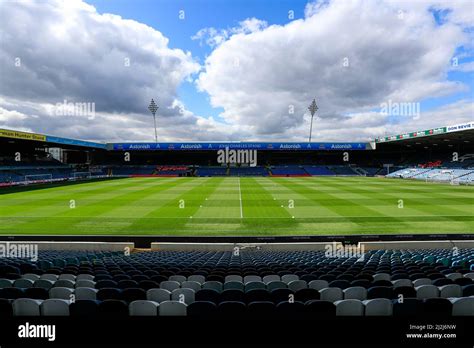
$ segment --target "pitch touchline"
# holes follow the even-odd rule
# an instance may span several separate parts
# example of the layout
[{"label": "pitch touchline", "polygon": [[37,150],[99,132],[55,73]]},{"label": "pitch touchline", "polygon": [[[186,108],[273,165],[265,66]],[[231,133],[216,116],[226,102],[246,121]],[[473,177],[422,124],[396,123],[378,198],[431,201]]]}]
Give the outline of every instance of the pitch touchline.
[{"label": "pitch touchline", "polygon": [[240,211],[240,218],[243,218],[242,200],[241,192],[241,188],[240,177],[238,178],[239,180],[238,179],[239,187],[239,195]]},{"label": "pitch touchline", "polygon": [[[326,219],[334,218],[339,219],[362,218],[413,218],[442,217],[471,217],[471,215],[404,215],[400,216],[329,216],[307,217],[295,217],[295,219],[309,220]],[[10,217],[5,216],[0,218],[0,220],[5,219],[41,219],[46,217],[44,216],[34,216]],[[162,216],[158,217],[148,217],[143,219],[189,219],[189,217],[167,217]],[[276,217],[246,217],[246,219],[294,219],[289,217]],[[192,219],[237,219],[234,217],[195,217]],[[59,219],[70,218],[75,218],[79,217],[93,219],[100,217],[88,216],[76,216],[74,217],[58,217]],[[112,217],[108,217],[105,219],[125,219],[127,218]],[[129,218],[133,220],[141,219],[143,218]]]}]

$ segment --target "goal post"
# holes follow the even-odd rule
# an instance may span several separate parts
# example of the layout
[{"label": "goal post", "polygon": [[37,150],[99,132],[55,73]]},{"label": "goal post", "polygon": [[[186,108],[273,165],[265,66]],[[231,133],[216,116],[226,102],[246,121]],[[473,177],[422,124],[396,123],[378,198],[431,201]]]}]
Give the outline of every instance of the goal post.
[{"label": "goal post", "polygon": [[24,182],[26,183],[42,181],[52,181],[53,177],[52,174],[48,173],[50,174],[43,174],[25,175],[24,178]]},{"label": "goal post", "polygon": [[75,180],[82,179],[90,179],[92,175],[91,172],[73,172],[72,174],[72,178]]}]

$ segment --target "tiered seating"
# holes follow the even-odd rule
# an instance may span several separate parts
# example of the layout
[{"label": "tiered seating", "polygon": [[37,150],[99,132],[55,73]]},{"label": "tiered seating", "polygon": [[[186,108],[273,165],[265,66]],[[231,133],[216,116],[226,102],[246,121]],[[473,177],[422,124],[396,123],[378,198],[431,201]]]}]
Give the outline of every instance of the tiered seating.
[{"label": "tiered seating", "polygon": [[432,170],[424,171],[423,171],[416,175],[412,177],[418,180],[429,180],[435,177],[440,174],[442,173],[441,169],[430,169]]},{"label": "tiered seating", "polygon": [[383,169],[385,168],[367,167],[360,167],[366,174],[368,176],[373,176],[378,175],[385,170]]},{"label": "tiered seating", "polygon": [[114,176],[122,176],[143,175],[152,175],[157,167],[153,165],[128,165],[126,166],[114,166],[110,167],[111,171]]},{"label": "tiered seating", "polygon": [[474,173],[474,170],[469,171],[471,170],[450,169],[448,170],[446,169],[442,170],[440,170],[436,172],[429,176],[429,179],[433,181],[448,182],[457,180],[457,178],[473,173]]},{"label": "tiered seating", "polygon": [[409,178],[419,180],[423,180],[437,182],[449,182],[471,184],[474,182],[473,178],[474,170],[464,169],[436,169],[414,168],[408,168],[393,172],[385,177],[402,178]]},{"label": "tiered seating", "polygon": [[0,316],[17,315],[125,316],[129,315],[164,316],[230,316],[234,318],[248,316],[280,316],[286,318],[309,318],[333,316],[359,316],[474,315],[474,249],[459,249],[456,255],[449,249],[434,250],[377,250],[366,253],[364,258],[350,257],[327,258],[323,251],[272,252],[268,251],[241,251],[238,256],[234,252],[200,251],[178,252],[138,252],[125,257],[122,253],[58,252],[40,252],[38,262],[18,259],[0,259]]},{"label": "tiered seating", "polygon": [[269,176],[268,171],[265,167],[257,166],[255,167],[231,167],[229,171],[230,176]]},{"label": "tiered seating", "polygon": [[303,166],[304,170],[309,174],[313,176],[320,176],[335,175],[335,173],[333,172],[325,166]]},{"label": "tiered seating", "polygon": [[29,155],[31,156],[22,157],[21,161],[18,161],[8,156],[0,157],[0,167],[6,167],[4,166],[13,167],[59,167],[64,166],[64,164],[57,160],[52,157],[40,157]]},{"label": "tiered seating", "polygon": [[24,180],[24,176],[23,176],[20,174],[18,174],[9,170],[0,170],[0,184],[5,183],[9,183],[18,182]]},{"label": "tiered seating", "polygon": [[196,175],[199,176],[203,177],[208,176],[226,176],[228,172],[228,168],[226,167],[199,167],[196,172]]},{"label": "tiered seating", "polygon": [[60,166],[55,165],[43,166],[28,166],[24,165],[22,166],[4,166],[0,167],[0,183],[16,183],[26,181],[25,176],[30,176],[32,180],[41,180],[45,180],[46,178],[56,180],[63,180],[70,177],[72,172],[72,168],[68,166],[64,165]]},{"label": "tiered seating", "polygon": [[337,175],[351,176],[358,175],[351,167],[342,165],[338,165],[340,166],[329,166],[327,167]]},{"label": "tiered seating", "polygon": [[459,157],[457,161],[446,161],[443,163],[443,167],[452,168],[463,168],[465,169],[474,168],[474,154],[466,154],[464,155]]},{"label": "tiered seating", "polygon": [[441,160],[437,160],[435,161],[431,161],[424,163],[420,164],[419,167],[424,168],[437,168],[442,166],[443,162]]},{"label": "tiered seating", "polygon": [[188,166],[179,166],[167,165],[165,166],[157,166],[155,172],[156,175],[163,176],[185,176],[189,169]]},{"label": "tiered seating", "polygon": [[425,173],[427,173],[432,170],[431,169],[413,168],[403,168],[405,169],[400,169],[392,172],[385,177],[402,178],[413,178]]},{"label": "tiered seating", "polygon": [[474,171],[471,171],[470,173],[463,175],[457,178],[457,180],[459,183],[466,184],[474,184]]}]

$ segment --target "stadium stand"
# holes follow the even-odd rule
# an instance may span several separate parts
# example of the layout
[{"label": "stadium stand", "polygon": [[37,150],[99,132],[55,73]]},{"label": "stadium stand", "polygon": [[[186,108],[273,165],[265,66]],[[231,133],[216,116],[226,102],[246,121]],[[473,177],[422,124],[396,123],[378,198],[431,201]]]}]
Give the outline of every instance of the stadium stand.
[{"label": "stadium stand", "polygon": [[215,167],[212,166],[208,167],[199,167],[196,171],[196,175],[199,176],[203,177],[210,176],[224,176],[228,175],[229,169],[226,167]]},{"label": "stadium stand", "polygon": [[229,170],[229,175],[232,176],[267,176],[269,175],[268,171],[265,167],[259,166],[255,166],[257,167],[230,167]]},{"label": "stadium stand", "polygon": [[145,175],[153,175],[154,172],[156,168],[156,166],[152,165],[121,165],[119,166],[112,166],[108,168],[111,170],[112,175],[117,176],[131,176],[136,175],[134,176]]},{"label": "stadium stand", "polygon": [[187,166],[180,166],[169,165],[165,166],[157,166],[155,172],[153,173],[159,176],[186,176],[190,171],[189,167]]},{"label": "stadium stand", "polygon": [[329,166],[328,168],[332,171],[337,175],[351,176],[356,175],[361,175],[355,171],[352,167],[348,166],[344,166],[338,165],[340,166]]},{"label": "stadium stand", "polygon": [[382,171],[383,173],[383,168],[373,167],[367,167],[363,166],[365,167],[359,167],[359,169],[363,172],[365,176],[372,176],[381,175]]},{"label": "stadium stand", "polygon": [[[256,314],[311,318],[318,315],[355,316],[404,316],[412,313],[428,315],[459,316],[474,316],[474,249],[459,249],[456,255],[449,249],[416,249],[412,250],[369,250],[363,259],[356,257],[326,257],[323,251],[242,251],[239,255],[224,251],[175,251],[137,252],[125,257],[122,252],[40,251],[38,262],[15,258],[0,259],[0,316],[80,316],[97,314],[101,316],[158,316],[243,317]],[[71,293],[77,297],[74,302],[69,301]],[[399,295],[404,295],[404,301],[399,301]]]},{"label": "stadium stand", "polygon": [[[153,148],[154,144],[114,144],[101,144],[71,139],[59,140],[53,136],[51,141],[37,142],[16,138],[0,137],[0,185],[7,186],[18,183],[24,184],[106,177],[155,176],[311,176],[376,176],[389,174],[388,177],[407,178],[430,181],[471,184],[474,167],[474,154],[472,148],[473,130],[465,130],[461,132],[444,133],[424,132],[433,135],[422,137],[387,137],[383,139],[375,139],[375,144],[367,144],[356,150],[350,146],[347,151],[335,144],[322,143],[305,152],[304,144],[277,146],[271,143],[262,143],[258,158],[259,166],[253,167],[216,165],[216,143],[204,144],[188,144],[183,148],[176,144],[163,144],[158,148]],[[131,161],[124,161],[124,154],[131,155]],[[13,153],[21,153],[21,161],[14,157]],[[57,149],[62,156],[55,155],[50,149]],[[16,152],[9,151],[13,146]]]},{"label": "stadium stand", "polygon": [[283,176],[287,177],[296,176],[309,176],[311,175],[307,173],[303,167],[294,165],[290,165],[286,166],[271,166],[270,171],[272,176]]},{"label": "stadium stand", "polygon": [[392,178],[396,178],[422,180],[434,182],[449,182],[456,183],[473,184],[474,170],[464,169],[437,169],[415,168],[406,168],[393,172],[385,177]]},{"label": "stadium stand", "polygon": [[303,168],[309,175],[316,176],[320,176],[335,175],[335,173],[325,166],[304,166]]}]

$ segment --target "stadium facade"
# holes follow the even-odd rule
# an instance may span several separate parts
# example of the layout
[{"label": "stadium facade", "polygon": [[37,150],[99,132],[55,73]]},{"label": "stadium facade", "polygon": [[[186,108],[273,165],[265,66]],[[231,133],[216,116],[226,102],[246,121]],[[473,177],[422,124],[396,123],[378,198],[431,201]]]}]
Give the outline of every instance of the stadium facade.
[{"label": "stadium facade", "polygon": [[[380,332],[386,326],[404,324],[396,333],[403,332],[413,318],[450,320],[458,325],[474,314],[474,243],[471,230],[454,234],[432,233],[413,234],[405,230],[395,234],[378,233],[283,236],[214,236],[196,237],[193,229],[200,226],[192,216],[179,216],[163,223],[171,230],[189,224],[189,234],[183,237],[155,235],[141,236],[117,233],[127,225],[133,233],[141,228],[129,219],[133,218],[132,205],[148,217],[160,203],[132,194],[154,186],[150,195],[167,191],[165,186],[156,187],[154,182],[172,180],[185,183],[171,197],[176,201],[182,192],[196,190],[191,181],[204,181],[204,196],[191,195],[191,203],[197,207],[220,186],[224,191],[214,204],[236,197],[226,211],[240,211],[240,216],[229,219],[231,227],[243,225],[241,180],[254,180],[264,196],[269,196],[275,183],[259,181],[283,176],[272,180],[296,181],[296,193],[302,197],[308,190],[322,200],[309,208],[334,213],[334,201],[350,212],[355,203],[355,196],[367,205],[362,212],[376,212],[370,219],[377,226],[389,220],[403,228],[410,221],[416,226],[431,221],[436,226],[472,226],[469,201],[472,188],[410,182],[397,179],[423,180],[455,185],[472,185],[474,181],[474,126],[472,122],[464,124],[380,138],[371,142],[325,143],[200,142],[180,143],[99,143],[10,130],[0,130],[0,193],[5,195],[1,206],[7,209],[1,228],[0,243],[10,247],[36,246],[34,258],[0,258],[0,318],[66,316],[77,322],[62,321],[60,327],[63,333],[70,323],[73,331],[93,318],[106,319],[88,330],[100,334],[94,327],[113,326],[113,331],[127,332],[131,326],[152,332],[153,321],[134,321],[133,317],[159,317],[162,331],[168,316],[199,319],[290,319],[309,320],[329,332],[337,322],[328,318],[346,317],[344,329],[360,332],[366,328]],[[395,182],[395,187],[413,197],[414,211],[426,212],[428,192],[447,203],[435,209],[435,215],[412,216],[405,220],[398,212],[392,217],[396,195],[386,189],[382,181]],[[223,149],[258,151],[259,165],[218,163],[217,152]],[[71,213],[64,203],[75,209],[75,197],[82,197],[81,185],[99,195],[84,205],[87,213],[98,209],[98,217],[88,221],[84,215]],[[37,233],[41,216],[33,213],[39,209],[44,212],[49,201],[55,209],[43,225],[46,229],[80,227],[80,235]],[[336,213],[315,222],[326,228],[332,220],[362,228],[366,217],[340,216]],[[343,200],[334,193],[336,188],[368,184],[372,180],[374,196],[369,194],[368,185],[355,192],[342,190]],[[293,216],[271,216],[268,220],[289,229],[295,226]],[[118,201],[119,219],[107,220],[107,198]],[[108,226],[117,234],[93,236],[93,228]],[[316,188],[300,184],[309,176],[322,181]],[[44,188],[51,188],[60,201],[41,195]],[[463,329],[453,329],[449,332],[460,333],[456,342],[467,342]],[[209,322],[192,321],[195,326],[207,331]],[[251,192],[246,196],[250,204],[261,205]],[[273,204],[270,210],[285,213],[285,207]],[[227,322],[215,321],[213,327],[223,322],[220,331],[228,330]],[[216,187],[209,184],[215,177],[223,178]],[[156,220],[163,217],[166,207],[153,216]],[[213,226],[217,220],[204,217],[203,221]],[[21,233],[9,230],[9,226],[21,226]],[[130,181],[140,181],[139,186],[127,186]],[[111,186],[93,186],[95,180]],[[287,192],[288,182],[277,189]],[[454,215],[453,211],[468,212],[463,216]],[[136,179],[113,180],[113,178],[140,177]],[[369,176],[387,177],[379,179],[361,178]],[[159,227],[152,220],[151,231]],[[312,220],[302,218],[303,226]],[[18,218],[18,225],[7,225]],[[445,208],[452,215],[442,215]],[[357,254],[344,254],[347,249]],[[231,180],[229,188],[223,180]],[[340,182],[323,181],[332,178]],[[192,179],[178,177],[206,177]]]},{"label": "stadium facade", "polygon": [[[49,184],[77,183],[86,180],[101,180],[130,177],[318,177],[369,177],[373,176],[449,183],[456,185],[472,185],[474,181],[474,121],[465,124],[449,126],[374,139],[370,142],[325,143],[321,142],[308,143],[256,142],[114,143],[100,143],[11,130],[0,130],[0,185],[5,193],[9,187],[14,189]],[[351,235],[318,233],[322,235],[307,237],[314,241],[337,240],[351,242],[401,239],[412,240],[427,238],[442,239],[443,235],[385,234],[374,233]],[[218,151],[226,148],[234,150],[256,150],[258,154],[258,165],[218,163]],[[179,241],[188,240],[213,241],[217,238],[227,242],[264,240],[265,237],[256,236],[212,237],[195,237],[191,235],[185,237],[160,236],[160,241]],[[131,241],[127,236],[103,236],[87,236],[86,240],[115,241]],[[156,241],[156,236],[132,236],[139,246],[149,246]],[[268,237],[274,241],[302,242],[306,237],[290,235],[282,237]],[[68,240],[68,236],[54,235],[54,240]],[[469,239],[470,236],[457,233],[458,239]],[[34,238],[44,240],[43,233],[37,233]],[[76,236],[72,239],[84,240],[85,236]]]},{"label": "stadium facade", "polygon": [[[138,175],[161,176],[330,176],[334,175],[361,176],[388,175],[413,178],[449,180],[466,184],[473,183],[474,152],[474,122],[377,138],[369,142],[196,142],[144,143],[100,143],[11,130],[0,129],[0,185],[14,185],[52,180],[64,180],[95,177]],[[245,164],[218,163],[217,151],[227,148],[231,150],[256,150],[258,154],[258,165],[255,169]]]}]

